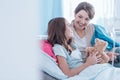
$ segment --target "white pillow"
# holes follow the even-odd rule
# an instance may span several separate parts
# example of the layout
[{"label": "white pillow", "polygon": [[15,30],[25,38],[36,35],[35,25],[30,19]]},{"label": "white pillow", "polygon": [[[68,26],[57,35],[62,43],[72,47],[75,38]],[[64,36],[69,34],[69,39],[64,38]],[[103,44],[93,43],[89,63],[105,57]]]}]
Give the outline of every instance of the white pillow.
[{"label": "white pillow", "polygon": [[43,71],[54,77],[58,79],[64,79],[69,77],[65,75],[60,69],[56,63],[53,58],[52,58],[44,52],[41,50],[40,53],[40,59],[41,63],[40,66]]}]

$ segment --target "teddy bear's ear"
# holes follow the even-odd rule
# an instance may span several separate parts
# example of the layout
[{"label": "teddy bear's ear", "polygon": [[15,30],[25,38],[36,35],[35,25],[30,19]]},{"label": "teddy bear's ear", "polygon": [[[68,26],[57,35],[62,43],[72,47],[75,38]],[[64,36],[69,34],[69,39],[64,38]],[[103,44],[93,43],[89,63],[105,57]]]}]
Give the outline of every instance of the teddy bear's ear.
[{"label": "teddy bear's ear", "polygon": [[105,44],[105,47],[109,44],[105,41],[104,46]]},{"label": "teddy bear's ear", "polygon": [[95,40],[95,43],[99,41],[99,39],[97,37]]}]

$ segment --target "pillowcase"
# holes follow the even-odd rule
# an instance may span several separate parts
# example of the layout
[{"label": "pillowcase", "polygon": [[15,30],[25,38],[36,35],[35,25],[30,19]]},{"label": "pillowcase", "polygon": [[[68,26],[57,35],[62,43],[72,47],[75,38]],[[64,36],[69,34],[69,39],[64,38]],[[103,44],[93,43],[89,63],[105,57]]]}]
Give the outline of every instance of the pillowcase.
[{"label": "pillowcase", "polygon": [[57,61],[57,59],[53,51],[52,50],[52,45],[46,40],[42,40],[40,41],[41,43],[41,48],[44,52],[50,56],[56,61]]},{"label": "pillowcase", "polygon": [[44,52],[40,50],[40,62],[41,60],[40,66],[41,70],[56,78],[57,79],[61,79],[59,80],[64,79],[68,78],[69,77],[65,75],[61,70],[53,59],[53,58],[48,55]]}]

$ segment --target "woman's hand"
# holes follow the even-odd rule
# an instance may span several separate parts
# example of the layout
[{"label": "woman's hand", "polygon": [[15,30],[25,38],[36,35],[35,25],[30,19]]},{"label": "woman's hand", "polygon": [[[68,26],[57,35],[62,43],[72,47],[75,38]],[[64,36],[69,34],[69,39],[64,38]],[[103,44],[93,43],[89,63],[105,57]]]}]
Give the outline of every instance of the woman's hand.
[{"label": "woman's hand", "polygon": [[[111,62],[112,60],[112,54],[114,59],[115,60],[119,54],[118,53],[114,53],[110,52],[106,55],[108,55],[110,59]],[[113,54],[114,54],[114,55],[113,56]]]},{"label": "woman's hand", "polygon": [[84,63],[91,65],[96,64],[102,61],[101,55],[97,56],[95,56],[99,53],[97,52],[93,54],[90,54],[86,60],[86,62]]}]

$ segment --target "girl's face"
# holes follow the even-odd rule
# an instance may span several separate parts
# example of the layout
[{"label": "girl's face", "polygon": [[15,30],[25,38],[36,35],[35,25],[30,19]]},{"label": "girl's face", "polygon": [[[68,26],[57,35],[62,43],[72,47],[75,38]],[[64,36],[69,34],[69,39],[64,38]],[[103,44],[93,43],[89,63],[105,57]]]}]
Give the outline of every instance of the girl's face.
[{"label": "girl's face", "polygon": [[67,22],[69,21],[65,21],[66,27],[65,35],[67,39],[69,39],[73,38],[73,32],[70,26],[70,23]]},{"label": "girl's face", "polygon": [[76,15],[75,13],[75,18],[74,23],[75,29],[80,30],[84,30],[85,28],[89,23],[90,19],[87,12],[84,10],[80,10]]}]

